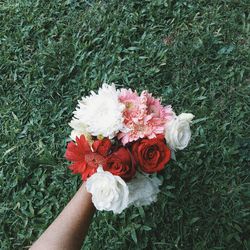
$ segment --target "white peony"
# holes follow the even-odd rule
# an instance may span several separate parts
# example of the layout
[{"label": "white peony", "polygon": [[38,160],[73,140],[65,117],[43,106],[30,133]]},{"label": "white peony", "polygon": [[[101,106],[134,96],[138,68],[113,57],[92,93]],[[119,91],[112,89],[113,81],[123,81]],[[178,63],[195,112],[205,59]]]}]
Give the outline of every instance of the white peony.
[{"label": "white peony", "polygon": [[170,148],[174,150],[181,150],[185,148],[188,144],[191,138],[191,134],[190,125],[191,122],[194,117],[194,115],[190,113],[183,113],[178,116],[174,116],[174,118],[166,123],[165,128],[165,138]]},{"label": "white peony", "polygon": [[122,113],[125,107],[124,104],[120,103],[118,97],[119,92],[116,89],[114,84],[110,85],[104,84],[101,86],[103,87],[98,90],[98,94],[92,91],[90,96],[85,97],[80,101],[77,109],[74,113],[75,117],[81,122],[86,125],[86,129],[91,135],[95,136],[99,136],[108,137],[111,139],[117,134],[117,132],[123,128],[123,117]]},{"label": "white peony", "polygon": [[128,205],[128,201],[129,191],[127,185],[121,177],[113,175],[107,171],[103,171],[102,167],[99,167],[96,173],[87,179],[86,186],[88,192],[92,194],[92,201],[95,206],[98,210],[112,211],[115,213],[121,213]]},{"label": "white peony", "polygon": [[157,200],[157,195],[160,191],[159,187],[162,183],[162,181],[156,177],[149,177],[149,175],[143,173],[137,172],[135,177],[129,182],[127,183],[129,190],[129,205],[133,205],[138,207],[141,206],[145,205],[149,205]]}]

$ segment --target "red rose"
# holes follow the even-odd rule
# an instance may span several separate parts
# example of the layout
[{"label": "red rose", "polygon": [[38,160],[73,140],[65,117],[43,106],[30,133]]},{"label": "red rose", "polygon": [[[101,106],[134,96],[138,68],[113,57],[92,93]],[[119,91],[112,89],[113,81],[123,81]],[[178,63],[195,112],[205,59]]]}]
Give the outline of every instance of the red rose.
[{"label": "red rose", "polygon": [[164,141],[163,137],[159,136],[157,138],[149,139],[143,139],[134,143],[132,146],[132,153],[135,160],[142,170],[147,173],[152,173],[161,171],[168,162],[170,159],[170,154],[171,154],[169,149],[166,145]]},{"label": "red rose", "polygon": [[106,156],[109,152],[111,148],[112,144],[110,140],[111,139],[105,138],[101,140],[95,140],[92,145],[92,147],[94,151],[94,152],[98,153],[103,156]]},{"label": "red rose", "polygon": [[127,148],[121,147],[119,149],[114,152],[110,155],[108,157],[106,160],[106,163],[103,169],[110,172],[114,175],[118,175],[126,181],[131,180],[134,176],[136,172],[134,161],[130,152]]}]

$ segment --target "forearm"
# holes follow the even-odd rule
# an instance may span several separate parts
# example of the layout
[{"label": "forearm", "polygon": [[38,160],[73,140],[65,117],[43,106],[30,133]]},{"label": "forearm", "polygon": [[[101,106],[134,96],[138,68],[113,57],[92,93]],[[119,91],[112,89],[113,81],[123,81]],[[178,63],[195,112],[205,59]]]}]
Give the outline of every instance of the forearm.
[{"label": "forearm", "polygon": [[45,249],[56,250],[68,249],[71,250],[80,249],[90,224],[93,215],[95,210],[91,200],[91,196],[86,190],[83,184],[72,199],[56,219],[40,237],[34,244],[30,249],[33,250],[41,250]]}]

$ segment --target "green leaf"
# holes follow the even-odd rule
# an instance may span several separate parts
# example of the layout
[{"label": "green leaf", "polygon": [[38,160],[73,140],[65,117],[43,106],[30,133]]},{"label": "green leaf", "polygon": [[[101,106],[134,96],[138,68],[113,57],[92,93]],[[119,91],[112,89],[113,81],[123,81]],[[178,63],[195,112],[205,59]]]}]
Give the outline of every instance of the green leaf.
[{"label": "green leaf", "polygon": [[131,236],[134,242],[137,244],[137,236],[134,228],[132,228],[131,232]]}]

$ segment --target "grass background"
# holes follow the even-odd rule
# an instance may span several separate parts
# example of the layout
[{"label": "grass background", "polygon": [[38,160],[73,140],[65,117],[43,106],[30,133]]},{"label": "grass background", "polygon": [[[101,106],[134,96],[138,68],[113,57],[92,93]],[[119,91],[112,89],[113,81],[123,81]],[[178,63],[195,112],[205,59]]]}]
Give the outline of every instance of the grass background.
[{"label": "grass background", "polygon": [[6,0],[0,2],[0,117],[1,121],[0,128],[0,189],[0,249],[23,249],[30,245],[53,220],[76,191],[80,183],[80,176],[72,176],[67,168],[68,164],[64,158],[66,143],[70,130],[67,124],[70,120],[78,99],[101,86],[103,81],[114,82],[119,87],[130,87],[139,91],[147,89],[157,96],[161,96],[164,104],[172,104],[176,112],[193,112],[196,117],[192,128],[193,134],[191,144],[186,150],[177,153],[177,162],[172,161],[164,173],[164,183],[158,201],[152,206],[140,208],[130,208],[118,216],[105,212],[96,213],[83,249],[250,249],[250,239],[249,130],[249,9],[247,0],[197,1],[178,0],[174,1],[159,0],[147,1],[135,0],[123,1],[119,0],[99,1],[56,0],[52,1],[39,0],[29,1]]}]

